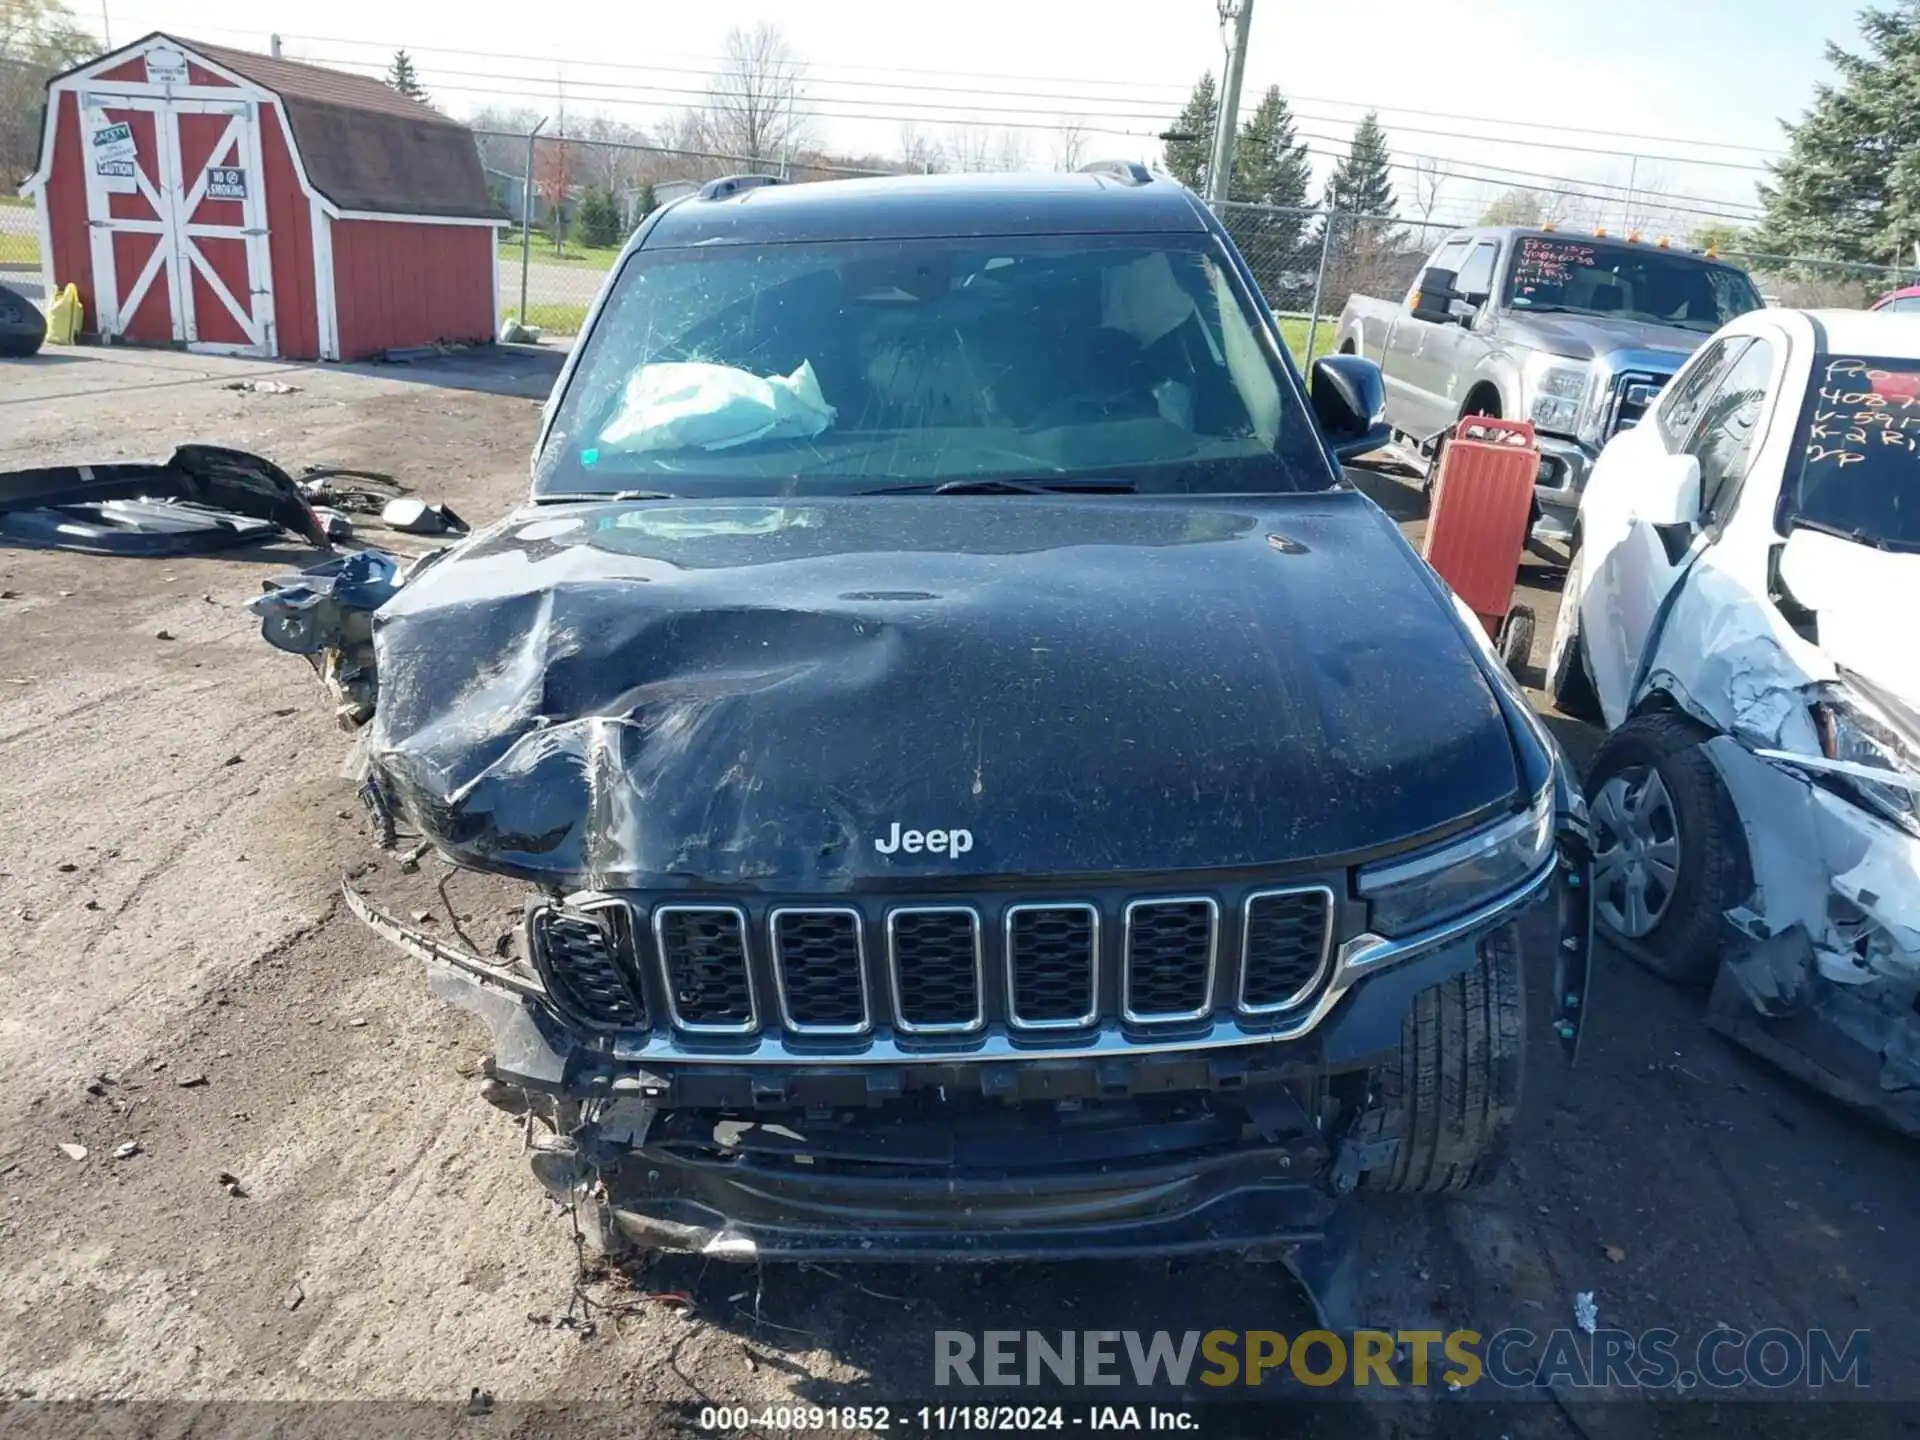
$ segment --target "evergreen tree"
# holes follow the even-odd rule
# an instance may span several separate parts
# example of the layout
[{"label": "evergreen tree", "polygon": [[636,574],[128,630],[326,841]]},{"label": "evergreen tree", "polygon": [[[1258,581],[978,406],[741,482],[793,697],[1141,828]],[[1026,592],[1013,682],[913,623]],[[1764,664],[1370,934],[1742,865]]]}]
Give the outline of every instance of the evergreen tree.
[{"label": "evergreen tree", "polygon": [[1326,207],[1359,215],[1389,217],[1394,214],[1396,203],[1390,172],[1391,161],[1384,132],[1378,123],[1377,112],[1369,111],[1355,130],[1348,154],[1337,163],[1328,181],[1324,202]]},{"label": "evergreen tree", "polygon": [[1772,165],[1773,181],[1760,187],[1765,215],[1754,241],[1761,250],[1778,254],[1881,263],[1911,260],[1913,243],[1920,238],[1920,0],[1901,0],[1890,8],[1863,10],[1859,22],[1868,53],[1854,54],[1829,41],[1826,53],[1840,83],[1816,86],[1814,103],[1798,122],[1782,122],[1790,141],[1787,156]]},{"label": "evergreen tree", "polygon": [[1212,148],[1218,100],[1214,78],[1209,70],[1196,84],[1189,99],[1169,129],[1172,133],[1190,135],[1192,139],[1165,141],[1163,151],[1163,164],[1168,173],[1196,191],[1203,192]]},{"label": "evergreen tree", "polygon": [[642,186],[636,199],[633,211],[633,220],[636,225],[660,206],[653,182],[649,179]]},{"label": "evergreen tree", "polygon": [[1338,314],[1350,295],[1358,293],[1384,299],[1396,293],[1401,251],[1406,248],[1407,236],[1392,220],[1396,206],[1385,134],[1379,125],[1376,112],[1369,112],[1357,126],[1347,155],[1337,162],[1325,186],[1323,205],[1337,213],[1322,224],[1333,227],[1329,238],[1323,228],[1326,264],[1320,304],[1324,313]]},{"label": "evergreen tree", "polygon": [[1277,87],[1268,87],[1251,117],[1239,129],[1229,199],[1272,209],[1228,208],[1222,219],[1247,260],[1270,304],[1281,310],[1294,310],[1308,304],[1317,257],[1308,252],[1305,215],[1284,213],[1306,209],[1312,170],[1306,148],[1298,139],[1290,109]]},{"label": "evergreen tree", "polygon": [[577,244],[589,247],[608,248],[619,245],[625,239],[625,227],[620,207],[611,190],[603,187],[589,187],[580,198],[573,217],[572,234]]},{"label": "evergreen tree", "polygon": [[406,50],[402,49],[396,52],[386,77],[386,83],[401,94],[422,104],[431,104],[431,98],[420,82],[412,59]]}]

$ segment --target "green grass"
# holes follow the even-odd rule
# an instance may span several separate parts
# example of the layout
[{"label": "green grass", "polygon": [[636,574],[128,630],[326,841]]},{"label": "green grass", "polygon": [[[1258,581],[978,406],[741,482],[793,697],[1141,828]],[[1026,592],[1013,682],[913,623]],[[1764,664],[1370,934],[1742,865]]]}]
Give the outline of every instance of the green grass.
[{"label": "green grass", "polygon": [[1306,354],[1310,321],[1303,319],[1281,319],[1279,323],[1283,337],[1300,369],[1306,370],[1313,360],[1332,352],[1336,340],[1337,322],[1330,317],[1323,317],[1313,338],[1313,354]]},{"label": "green grass", "polygon": [[[532,263],[596,270],[609,270],[619,255],[621,247],[589,247],[569,241],[557,250],[550,236],[543,236],[535,232],[530,249]],[[499,255],[503,266],[519,263],[522,254],[520,235],[516,232],[503,232]]]},{"label": "green grass", "polygon": [[[541,330],[546,334],[577,335],[584,322],[587,309],[586,305],[546,304],[529,304],[526,323]],[[517,310],[506,311],[506,319],[517,319]]]}]

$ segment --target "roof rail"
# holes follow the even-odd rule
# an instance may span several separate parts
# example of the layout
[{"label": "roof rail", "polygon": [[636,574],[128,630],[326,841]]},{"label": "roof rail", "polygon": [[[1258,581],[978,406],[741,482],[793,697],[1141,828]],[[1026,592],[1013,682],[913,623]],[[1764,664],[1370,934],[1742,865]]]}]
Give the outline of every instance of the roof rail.
[{"label": "roof rail", "polygon": [[1079,167],[1080,173],[1108,175],[1131,184],[1148,184],[1153,180],[1152,173],[1140,162],[1118,159],[1096,161]]},{"label": "roof rail", "polygon": [[702,186],[696,194],[700,200],[724,199],[757,188],[788,183],[779,176],[756,174],[740,174],[711,181]]}]

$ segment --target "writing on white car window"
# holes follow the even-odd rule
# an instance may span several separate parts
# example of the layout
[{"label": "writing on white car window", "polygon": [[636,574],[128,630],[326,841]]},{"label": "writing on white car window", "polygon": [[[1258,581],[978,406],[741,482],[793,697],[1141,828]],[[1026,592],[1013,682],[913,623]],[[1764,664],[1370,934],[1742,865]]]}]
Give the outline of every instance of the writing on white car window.
[{"label": "writing on white car window", "polygon": [[1920,551],[1920,359],[1823,354],[1816,356],[1781,502],[1781,529],[1794,525],[1821,530],[1889,550]]}]

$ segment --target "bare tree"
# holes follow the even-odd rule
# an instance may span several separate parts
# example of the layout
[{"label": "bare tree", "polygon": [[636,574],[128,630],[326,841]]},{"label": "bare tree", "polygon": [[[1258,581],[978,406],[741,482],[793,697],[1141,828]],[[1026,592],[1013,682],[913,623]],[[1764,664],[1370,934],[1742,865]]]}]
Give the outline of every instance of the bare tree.
[{"label": "bare tree", "polygon": [[1063,117],[1055,133],[1054,152],[1055,168],[1061,171],[1074,172],[1084,163],[1088,139],[1084,125],[1079,120],[1069,117]]},{"label": "bare tree", "polygon": [[644,179],[653,178],[654,158],[647,150],[634,148],[651,144],[650,138],[643,128],[602,113],[590,113],[571,120],[569,128],[572,136],[586,143],[577,148],[580,160],[579,178],[585,183],[617,193],[636,186]]},{"label": "bare tree", "polygon": [[1026,131],[1007,128],[1001,131],[993,148],[992,168],[1006,172],[1018,171],[1028,168],[1030,152]]},{"label": "bare tree", "polygon": [[991,168],[991,133],[983,126],[957,124],[950,128],[940,148],[948,169],[964,173],[981,172]]},{"label": "bare tree", "polygon": [[760,163],[775,161],[806,145],[807,116],[803,105],[805,68],[778,26],[762,22],[749,29],[736,27],[728,32],[722,66],[707,94],[705,118],[713,149]]},{"label": "bare tree", "polygon": [[100,47],[89,34],[79,28],[71,11],[54,0],[0,0],[0,189],[10,194],[15,183],[38,163],[41,135],[41,116],[47,78],[97,53]]},{"label": "bare tree", "polygon": [[1438,161],[1426,156],[1415,163],[1412,190],[1413,207],[1423,226],[1430,225],[1432,215],[1438,204],[1445,178]]},{"label": "bare tree", "polygon": [[903,122],[899,131],[899,152],[902,161],[909,170],[931,173],[940,172],[946,168],[946,160],[939,143],[919,130],[912,122]]}]

